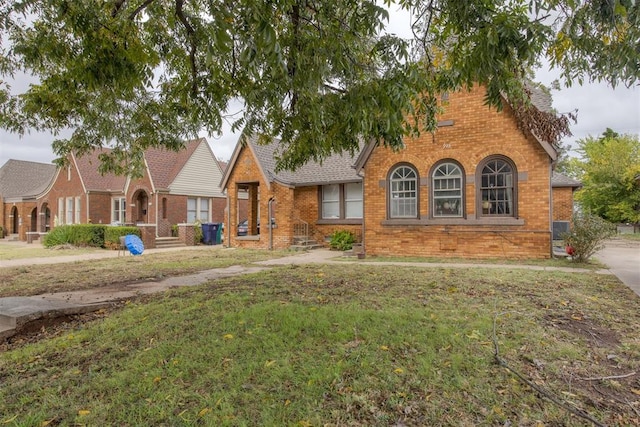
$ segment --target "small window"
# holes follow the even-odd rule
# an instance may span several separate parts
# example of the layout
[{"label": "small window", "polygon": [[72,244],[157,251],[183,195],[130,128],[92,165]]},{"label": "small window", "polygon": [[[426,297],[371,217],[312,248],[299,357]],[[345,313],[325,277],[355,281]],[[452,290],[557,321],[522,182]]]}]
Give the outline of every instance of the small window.
[{"label": "small window", "polygon": [[340,186],[337,184],[333,184],[331,185],[326,185],[322,186],[322,219],[336,219],[340,218]]},{"label": "small window", "polygon": [[112,201],[112,223],[120,225],[124,225],[126,222],[126,203],[124,198],[113,198]]},{"label": "small window", "polygon": [[392,170],[389,176],[389,218],[417,218],[418,214],[418,175],[415,169],[409,166],[403,165]]},{"label": "small window", "polygon": [[321,219],[335,220],[344,219],[361,219],[363,216],[363,187],[361,182],[355,182],[356,183],[334,184],[324,185],[320,187],[321,209],[320,215]]},{"label": "small window", "polygon": [[76,197],[75,200],[75,223],[78,224],[81,222],[80,215],[81,217],[81,199],[80,197]]},{"label": "small window", "polygon": [[187,198],[187,223],[193,223],[197,221],[204,222],[209,222],[209,198]]},{"label": "small window", "polygon": [[515,167],[511,161],[504,157],[493,157],[484,161],[479,165],[480,175],[479,197],[478,198],[480,205],[477,209],[481,216],[516,216],[517,200],[517,177]]},{"label": "small window", "polygon": [[187,201],[187,223],[191,224],[195,222],[197,218],[197,199],[195,198],[188,198]]},{"label": "small window", "polygon": [[349,183],[344,185],[345,215],[346,219],[359,219],[363,217],[363,186],[361,182]]},{"label": "small window", "polygon": [[66,220],[65,224],[73,224],[74,216],[74,199],[70,197],[69,196],[66,200],[67,204],[66,216]]},{"label": "small window", "polygon": [[463,175],[461,167],[455,163],[451,162],[445,162],[436,166],[432,173],[431,193],[432,201],[432,217],[462,217],[464,212],[463,207],[463,193],[464,189],[463,180]]}]

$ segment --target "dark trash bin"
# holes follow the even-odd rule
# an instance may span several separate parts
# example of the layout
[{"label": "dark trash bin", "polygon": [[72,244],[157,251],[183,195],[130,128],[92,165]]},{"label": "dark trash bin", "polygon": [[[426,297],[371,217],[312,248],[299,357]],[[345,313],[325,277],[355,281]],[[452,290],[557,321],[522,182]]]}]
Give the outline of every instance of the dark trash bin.
[{"label": "dark trash bin", "polygon": [[214,228],[215,231],[213,232],[214,236],[214,244],[220,244],[222,243],[222,239],[223,223],[215,223],[212,225],[216,226]]},{"label": "dark trash bin", "polygon": [[206,245],[213,245],[221,243],[221,223],[203,223],[202,225],[203,239],[203,243]]},{"label": "dark trash bin", "polygon": [[215,236],[213,228],[214,223],[203,223],[201,224],[203,236],[202,241],[205,245],[213,245],[214,243]]}]

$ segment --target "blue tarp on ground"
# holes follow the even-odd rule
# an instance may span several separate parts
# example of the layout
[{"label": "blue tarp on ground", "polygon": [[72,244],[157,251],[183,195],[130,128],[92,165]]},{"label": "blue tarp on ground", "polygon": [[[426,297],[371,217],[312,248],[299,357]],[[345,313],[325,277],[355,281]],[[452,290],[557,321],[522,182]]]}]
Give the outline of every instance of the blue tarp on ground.
[{"label": "blue tarp on ground", "polygon": [[125,245],[132,255],[139,255],[143,253],[144,247],[143,243],[139,237],[135,235],[125,235]]}]

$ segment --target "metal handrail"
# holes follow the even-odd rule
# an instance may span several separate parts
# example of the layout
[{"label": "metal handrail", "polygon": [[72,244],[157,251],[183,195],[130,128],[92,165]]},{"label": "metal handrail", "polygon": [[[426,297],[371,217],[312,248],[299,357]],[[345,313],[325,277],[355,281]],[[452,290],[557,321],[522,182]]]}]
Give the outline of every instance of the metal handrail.
[{"label": "metal handrail", "polygon": [[309,233],[309,225],[310,224],[298,218],[294,220],[293,229],[293,235],[294,239],[298,238],[299,239],[308,239]]}]

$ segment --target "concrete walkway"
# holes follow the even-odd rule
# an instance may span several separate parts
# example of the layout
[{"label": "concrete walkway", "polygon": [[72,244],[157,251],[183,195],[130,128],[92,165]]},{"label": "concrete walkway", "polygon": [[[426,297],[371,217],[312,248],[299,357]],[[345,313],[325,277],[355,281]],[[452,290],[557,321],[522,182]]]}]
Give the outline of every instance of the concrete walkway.
[{"label": "concrete walkway", "polygon": [[[114,302],[142,295],[161,292],[173,288],[198,285],[209,281],[227,277],[263,271],[275,266],[318,263],[327,264],[363,263],[358,260],[336,260],[342,256],[340,252],[319,249],[307,252],[302,252],[286,257],[257,262],[250,266],[236,266],[202,271],[195,274],[167,278],[160,281],[153,281],[78,291],[45,294],[27,297],[16,297],[0,298],[0,339],[5,339],[17,333],[26,324],[34,320],[46,318],[54,318],[58,316],[91,312],[110,305]],[[376,262],[371,265],[398,265],[425,268],[464,268],[521,269],[544,271],[555,271],[593,273],[593,270],[577,268],[551,267],[527,265],[500,264],[390,262]],[[115,250],[81,255],[73,255],[44,258],[9,260],[0,261],[0,267],[9,267],[70,262],[113,257],[119,256]],[[611,263],[611,270],[597,270],[597,274],[618,274],[618,270]],[[145,250],[145,253],[176,251],[176,249]],[[223,250],[220,245],[209,250]],[[177,249],[181,251],[193,249],[188,247]],[[640,289],[632,287],[639,295]],[[636,259],[635,266],[639,265]]]}]

